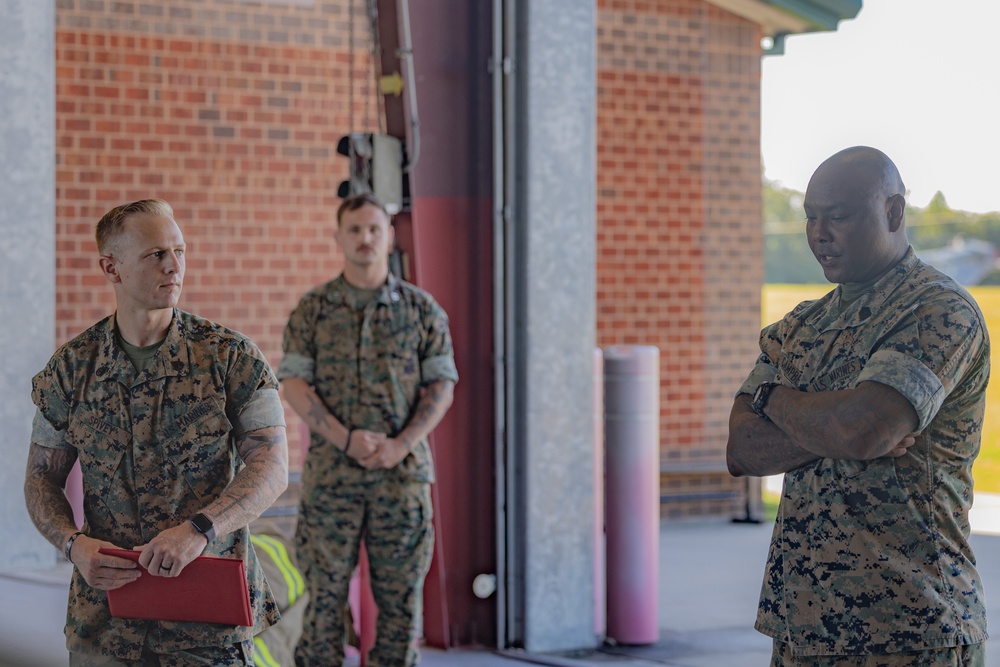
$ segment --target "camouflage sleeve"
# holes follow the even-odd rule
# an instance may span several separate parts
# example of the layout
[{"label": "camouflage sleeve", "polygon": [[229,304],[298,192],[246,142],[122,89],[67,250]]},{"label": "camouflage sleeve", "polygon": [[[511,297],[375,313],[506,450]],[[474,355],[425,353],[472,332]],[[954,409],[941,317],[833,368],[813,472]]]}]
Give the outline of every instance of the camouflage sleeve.
[{"label": "camouflage sleeve", "polygon": [[45,417],[40,410],[36,410],[32,425],[31,442],[40,446],[53,449],[74,449],[66,440],[67,429],[56,429]]},{"label": "camouflage sleeve", "polygon": [[315,377],[315,363],[314,359],[293,353],[284,354],[277,370],[277,375],[280,380],[291,378],[298,378],[303,380],[312,385]]},{"label": "camouflage sleeve", "polygon": [[919,419],[918,430],[923,430],[935,417],[947,397],[986,362],[983,351],[989,348],[979,310],[959,295],[953,294],[939,303],[926,304],[917,310],[913,319],[898,327],[880,342],[878,349],[872,353],[865,367],[857,378],[857,382],[874,381],[893,387],[913,405]]},{"label": "camouflage sleeve", "polygon": [[870,357],[865,367],[857,378],[857,382],[874,381],[894,388],[912,404],[918,416],[917,431],[921,431],[931,422],[943,403],[946,396],[944,386],[932,370],[913,357],[893,350],[879,350]]},{"label": "camouflage sleeve", "polygon": [[781,345],[780,340],[780,323],[773,323],[761,331],[759,343],[761,352],[749,374],[735,394],[734,399],[741,394],[753,394],[759,385],[765,382],[776,381],[778,370],[775,362],[779,358]]},{"label": "camouflage sleeve", "polygon": [[450,333],[447,314],[434,300],[430,298],[427,311],[424,317],[424,335],[419,353],[421,368],[421,383],[425,385],[441,380],[450,380],[457,383],[458,379],[458,373],[454,358],[452,339]]},{"label": "camouflage sleeve", "polygon": [[32,399],[40,414],[54,431],[63,431],[67,430],[70,413],[70,407],[67,398],[70,394],[62,387],[61,376],[56,367],[57,359],[53,358],[45,368],[32,378]]},{"label": "camouflage sleeve", "polygon": [[283,335],[282,345],[283,355],[277,370],[277,376],[279,380],[290,378],[299,378],[312,385],[315,377],[315,334],[316,318],[307,295],[303,298],[291,313]]},{"label": "camouflage sleeve", "polygon": [[229,349],[228,367],[226,374],[226,413],[234,427],[234,435],[268,426],[284,426],[283,413],[279,410],[276,415],[273,406],[277,398],[277,379],[263,355],[254,343],[246,338],[231,342]]},{"label": "camouflage sleeve", "polygon": [[284,413],[277,390],[273,388],[262,388],[255,392],[245,404],[241,412],[236,416],[236,420],[233,424],[233,435],[237,437],[245,433],[272,426],[285,426]]},{"label": "camouflage sleeve", "polygon": [[753,394],[760,384],[767,382],[775,381],[777,374],[777,369],[766,354],[762,353],[758,358],[753,368],[734,396],[734,398],[742,394]]}]

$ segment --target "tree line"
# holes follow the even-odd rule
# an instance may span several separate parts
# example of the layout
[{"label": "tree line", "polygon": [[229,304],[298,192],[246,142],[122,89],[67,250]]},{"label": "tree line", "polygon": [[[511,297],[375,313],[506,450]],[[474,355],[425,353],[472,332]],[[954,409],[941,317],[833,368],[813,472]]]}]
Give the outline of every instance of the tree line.
[{"label": "tree line", "polygon": [[[802,206],[804,194],[765,179],[763,186],[763,215],[765,239],[766,283],[827,283],[823,273],[808,247],[805,232],[805,217]],[[1000,212],[974,213],[950,209],[942,192],[937,192],[925,208],[921,208],[906,204],[906,222],[909,241],[919,256],[924,253],[938,257],[942,253],[957,256],[957,247],[969,241],[990,243],[993,248],[1000,248]],[[977,277],[977,284],[1000,285],[1000,268],[986,266]]]}]

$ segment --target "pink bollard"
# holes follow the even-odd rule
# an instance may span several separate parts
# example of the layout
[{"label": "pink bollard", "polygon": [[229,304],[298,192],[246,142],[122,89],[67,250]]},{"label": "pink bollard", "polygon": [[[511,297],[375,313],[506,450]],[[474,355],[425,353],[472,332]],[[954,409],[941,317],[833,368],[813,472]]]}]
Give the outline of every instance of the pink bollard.
[{"label": "pink bollard", "polygon": [[601,348],[594,348],[594,355],[594,527],[594,631],[596,637],[602,638],[606,635],[605,572],[604,497],[604,358]]},{"label": "pink bollard", "polygon": [[607,602],[607,636],[620,644],[639,645],[655,643],[658,639],[659,447],[659,350],[652,346],[613,346],[604,349],[606,498]]}]

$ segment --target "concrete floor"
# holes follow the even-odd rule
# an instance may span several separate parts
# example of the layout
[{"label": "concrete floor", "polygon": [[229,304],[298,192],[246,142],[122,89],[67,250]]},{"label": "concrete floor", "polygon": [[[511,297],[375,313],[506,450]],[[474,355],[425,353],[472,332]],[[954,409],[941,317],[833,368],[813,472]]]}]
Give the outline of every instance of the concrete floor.
[{"label": "concrete floor", "polygon": [[[661,524],[658,611],[660,640],[651,646],[587,650],[551,655],[528,654],[516,651],[423,649],[423,667],[511,667],[528,663],[569,667],[592,667],[597,663],[616,666],[663,665],[674,667],[768,667],[771,641],[752,629],[771,529],[771,524],[736,524],[724,521]],[[69,565],[43,571],[9,571],[0,573],[0,667],[64,667],[67,663],[62,627],[64,621]],[[973,515],[973,542],[993,619],[1000,624],[1000,498],[977,496],[977,508]],[[987,667],[1000,667],[1000,639],[988,642]]]}]

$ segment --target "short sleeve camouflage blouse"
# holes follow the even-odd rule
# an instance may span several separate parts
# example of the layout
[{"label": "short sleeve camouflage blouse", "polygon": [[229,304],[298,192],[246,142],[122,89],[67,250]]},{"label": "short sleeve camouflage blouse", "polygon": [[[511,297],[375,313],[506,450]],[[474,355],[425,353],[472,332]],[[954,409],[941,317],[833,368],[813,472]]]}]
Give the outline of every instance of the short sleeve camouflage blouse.
[{"label": "short sleeve camouflage blouse", "polygon": [[[83,474],[85,533],[126,548],[145,543],[163,530],[188,519],[219,496],[243,465],[233,441],[241,432],[284,423],[275,377],[260,351],[247,337],[177,309],[167,335],[148,367],[138,374],[115,338],[114,315],[103,320],[61,347],[33,381],[33,399],[47,428],[34,430],[47,434],[37,444],[76,449]],[[217,538],[204,553],[246,560],[255,626],[240,628],[208,624],[140,621],[111,618],[105,592],[90,587],[77,570],[73,573],[66,629],[68,650],[89,653],[102,652],[122,660],[138,660],[143,644],[168,651],[246,641],[278,620],[278,611],[250,543],[247,528]]]},{"label": "short sleeve camouflage blouse", "polygon": [[972,297],[950,278],[920,261],[910,249],[904,259],[864,296],[840,310],[840,287],[816,301],[802,303],[780,321],[762,330],[760,359],[741,390],[750,392],[759,380],[771,378],[802,391],[839,390],[870,380],[891,386],[910,401],[918,415],[920,436],[904,457],[863,461],[822,459],[786,473],[759,605],[757,630],[790,644],[795,654],[882,654],[976,643],[986,639],[984,596],[970,544],[968,514],[973,495],[972,464],[979,451],[989,370],[989,341],[982,314]]},{"label": "short sleeve camouflage blouse", "polygon": [[[283,338],[284,355],[277,371],[279,379],[298,377],[311,384],[332,414],[346,427],[368,429],[394,436],[405,427],[418,401],[421,387],[439,380],[458,381],[447,314],[426,291],[391,276],[371,299],[364,299],[340,276],[306,293],[291,314]],[[308,485],[320,471],[332,471],[344,466],[362,468],[321,437],[313,433],[303,481]],[[419,441],[398,467],[405,479],[434,482],[434,469],[427,439]]]}]

